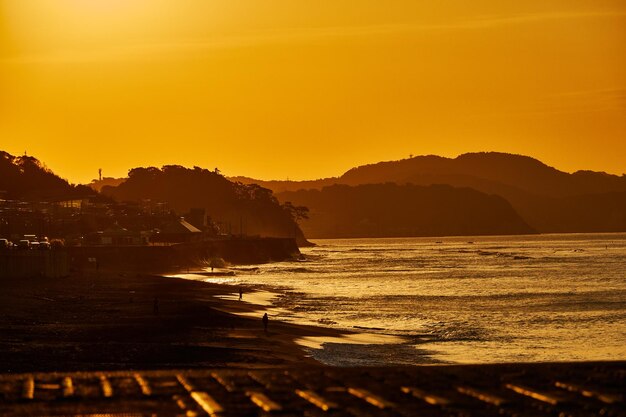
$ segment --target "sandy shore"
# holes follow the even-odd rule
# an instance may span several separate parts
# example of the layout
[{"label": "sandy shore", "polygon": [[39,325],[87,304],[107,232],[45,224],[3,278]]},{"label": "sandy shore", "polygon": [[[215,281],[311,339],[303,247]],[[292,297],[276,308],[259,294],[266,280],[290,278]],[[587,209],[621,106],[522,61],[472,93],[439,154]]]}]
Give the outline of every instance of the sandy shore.
[{"label": "sandy shore", "polygon": [[[101,272],[82,275],[75,274],[65,278],[53,280],[49,279],[4,280],[0,282],[0,372],[61,371],[111,369],[186,368],[231,366],[244,367],[268,367],[316,363],[295,343],[296,339],[323,337],[339,337],[343,334],[332,329],[309,326],[299,326],[270,320],[269,331],[265,334],[261,321],[262,311],[257,311],[255,305],[224,297],[238,289],[228,286],[154,275],[126,274]],[[158,301],[158,315],[155,311],[155,297]]]}]

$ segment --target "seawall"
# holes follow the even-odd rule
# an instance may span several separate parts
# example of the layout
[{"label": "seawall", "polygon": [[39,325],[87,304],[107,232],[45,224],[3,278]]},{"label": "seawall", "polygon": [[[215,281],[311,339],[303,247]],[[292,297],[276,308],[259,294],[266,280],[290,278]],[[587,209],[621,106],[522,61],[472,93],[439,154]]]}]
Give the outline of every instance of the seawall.
[{"label": "seawall", "polygon": [[231,239],[216,239],[167,245],[125,246],[80,246],[68,248],[72,268],[80,270],[94,270],[99,269],[149,271],[158,271],[191,267],[208,266],[212,259],[219,258],[230,264],[254,264],[293,259],[301,254],[293,238],[233,238]]},{"label": "seawall", "polygon": [[68,252],[64,249],[53,249],[51,250],[6,250],[0,251],[0,278],[21,278],[41,276],[52,278],[56,278],[69,275]]}]

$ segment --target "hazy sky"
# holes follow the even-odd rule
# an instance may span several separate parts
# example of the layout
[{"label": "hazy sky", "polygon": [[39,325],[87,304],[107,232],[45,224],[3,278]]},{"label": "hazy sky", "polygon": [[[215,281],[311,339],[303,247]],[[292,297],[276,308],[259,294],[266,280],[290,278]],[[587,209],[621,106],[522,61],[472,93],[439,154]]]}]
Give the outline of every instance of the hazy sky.
[{"label": "hazy sky", "polygon": [[423,154],[451,156],[470,151],[494,150],[532,155],[562,170],[593,169],[622,174],[626,169],[626,1],[622,0],[422,0],[0,0],[0,149],[40,157],[51,169],[74,182],[89,181],[101,167],[105,176],[124,176],[130,167],[173,163],[221,169],[226,175],[245,175],[265,179],[278,178],[305,179],[337,175],[356,165]]}]

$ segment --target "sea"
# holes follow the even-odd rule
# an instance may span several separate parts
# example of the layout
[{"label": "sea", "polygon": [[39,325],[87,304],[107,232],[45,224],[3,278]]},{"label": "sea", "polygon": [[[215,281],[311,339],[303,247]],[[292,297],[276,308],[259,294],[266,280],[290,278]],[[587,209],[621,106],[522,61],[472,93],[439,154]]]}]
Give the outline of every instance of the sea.
[{"label": "sea", "polygon": [[340,366],[459,363],[522,362],[601,360],[626,360],[626,234],[548,234],[522,236],[313,240],[316,246],[302,249],[302,261],[272,263],[234,268],[234,277],[204,277],[196,279],[244,286],[246,293],[256,290],[265,295],[271,319],[303,324],[312,324],[357,332],[359,337],[302,340],[312,356],[326,364]]}]

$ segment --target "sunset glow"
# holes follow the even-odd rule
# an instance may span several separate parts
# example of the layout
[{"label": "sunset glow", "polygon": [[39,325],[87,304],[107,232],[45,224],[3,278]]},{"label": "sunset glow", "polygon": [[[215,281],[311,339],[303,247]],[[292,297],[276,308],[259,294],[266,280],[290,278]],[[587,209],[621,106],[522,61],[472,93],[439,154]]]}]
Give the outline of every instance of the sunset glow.
[{"label": "sunset glow", "polygon": [[623,392],[626,363],[626,0],[0,0],[0,414],[8,416],[77,415],[379,416],[524,415],[626,416]]},{"label": "sunset glow", "polygon": [[532,155],[562,170],[595,169],[620,174],[626,171],[622,157],[626,152],[626,66],[624,50],[626,35],[626,7],[622,1],[590,1],[554,0],[505,4],[495,0],[472,2],[418,2],[407,0],[354,2],[345,0],[311,2],[196,0],[0,0],[0,135],[3,149],[20,155],[25,151],[42,159],[56,172],[76,183],[94,179],[100,167],[106,176],[125,176],[129,167],[175,163],[221,169],[226,175],[302,179],[334,176],[360,164],[430,153],[451,156],[470,151],[492,150]]}]

